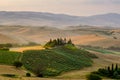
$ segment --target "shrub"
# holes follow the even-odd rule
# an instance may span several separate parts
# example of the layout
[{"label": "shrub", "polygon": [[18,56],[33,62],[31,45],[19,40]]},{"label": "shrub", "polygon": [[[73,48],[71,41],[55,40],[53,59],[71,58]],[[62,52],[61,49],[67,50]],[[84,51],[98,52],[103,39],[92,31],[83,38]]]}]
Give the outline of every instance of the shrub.
[{"label": "shrub", "polygon": [[9,51],[9,48],[1,48],[0,50]]},{"label": "shrub", "polygon": [[120,69],[117,63],[116,66],[113,64],[112,65],[107,67],[98,69],[98,71],[94,72],[91,73],[99,75],[101,76],[110,78],[115,79],[120,79]]},{"label": "shrub", "polygon": [[91,74],[87,76],[87,80],[102,80],[102,79],[99,75],[95,74],[92,74],[91,72]]},{"label": "shrub", "polygon": [[23,67],[21,66],[23,65],[22,62],[19,61],[15,61],[13,65],[17,68]]},{"label": "shrub", "polygon": [[116,79],[120,80],[120,75],[118,75],[117,74]]},{"label": "shrub", "polygon": [[28,77],[31,77],[31,74],[30,73],[26,73],[27,78]]},{"label": "shrub", "polygon": [[43,63],[40,64],[37,64],[35,68],[33,68],[33,70],[37,77],[44,77],[44,72],[46,68],[45,66],[48,66]]},{"label": "shrub", "polygon": [[14,74],[2,74],[2,76],[14,78],[17,78],[18,76]]},{"label": "shrub", "polygon": [[44,74],[41,73],[37,74],[37,77],[43,77],[43,75]]}]

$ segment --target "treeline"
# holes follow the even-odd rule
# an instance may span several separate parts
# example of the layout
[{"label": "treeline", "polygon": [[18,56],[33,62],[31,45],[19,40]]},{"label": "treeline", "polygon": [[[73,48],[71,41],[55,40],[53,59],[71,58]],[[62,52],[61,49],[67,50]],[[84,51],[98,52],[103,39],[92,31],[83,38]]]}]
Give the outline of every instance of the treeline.
[{"label": "treeline", "polygon": [[106,49],[111,50],[120,51],[120,47],[119,47],[112,46]]},{"label": "treeline", "polygon": [[0,50],[9,50],[9,47],[10,49],[13,45],[9,43],[5,43],[7,44],[0,44]]},{"label": "treeline", "polygon": [[98,75],[110,78],[116,79],[120,79],[120,68],[117,63],[115,66],[113,63],[112,65],[107,67],[98,69],[98,71],[90,73],[93,74],[98,74]]},{"label": "treeline", "polygon": [[74,45],[71,39],[67,40],[66,38],[62,39],[64,38],[58,38],[56,39],[52,39],[54,40],[50,39],[45,45],[45,47],[51,47],[62,46],[68,44]]}]

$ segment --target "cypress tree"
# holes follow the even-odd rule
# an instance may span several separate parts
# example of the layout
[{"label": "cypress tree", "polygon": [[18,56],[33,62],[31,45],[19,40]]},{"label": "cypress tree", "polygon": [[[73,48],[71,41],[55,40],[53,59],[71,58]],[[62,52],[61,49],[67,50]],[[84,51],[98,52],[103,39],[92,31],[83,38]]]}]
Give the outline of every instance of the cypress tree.
[{"label": "cypress tree", "polygon": [[64,44],[66,44],[66,38],[64,38]]},{"label": "cypress tree", "polygon": [[49,42],[52,43],[52,39],[51,38]]},{"label": "cypress tree", "polygon": [[70,38],[68,41],[68,44],[72,44],[72,40]]},{"label": "cypress tree", "polygon": [[118,64],[116,64],[115,71],[119,70],[118,69]]},{"label": "cypress tree", "polygon": [[61,39],[57,38],[57,45],[60,45],[60,40]]},{"label": "cypress tree", "polygon": [[112,73],[114,70],[114,64],[112,64],[111,69]]},{"label": "cypress tree", "polygon": [[110,73],[110,67],[108,65],[108,68],[107,68]]}]

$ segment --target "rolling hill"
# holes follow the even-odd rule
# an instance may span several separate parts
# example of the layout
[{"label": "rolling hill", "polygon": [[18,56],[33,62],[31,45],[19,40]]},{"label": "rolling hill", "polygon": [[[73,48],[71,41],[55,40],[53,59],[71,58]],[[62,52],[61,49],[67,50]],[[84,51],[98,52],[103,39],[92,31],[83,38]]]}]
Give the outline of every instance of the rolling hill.
[{"label": "rolling hill", "polygon": [[31,42],[34,42],[40,44],[45,44],[48,40],[52,39],[56,39],[56,37],[59,38],[57,37],[61,38],[59,37],[67,38],[67,39],[71,38],[73,42],[77,45],[87,45],[96,46],[105,47],[109,47],[113,46],[120,47],[119,45],[116,45],[120,43],[120,29],[118,28],[119,29],[109,28],[111,29],[106,28],[102,28],[93,26],[89,27],[75,26],[71,27],[71,28],[69,27],[65,29],[60,29],[52,27],[44,27],[46,26],[40,27],[23,26],[0,26],[0,43],[5,43],[22,44],[27,44]]},{"label": "rolling hill", "polygon": [[79,25],[81,24],[86,25],[93,25],[102,26],[106,26],[110,27],[108,26],[115,27],[120,27],[120,14],[114,13],[103,14],[99,15],[89,16],[84,17],[86,16],[74,16],[62,14],[45,13],[43,12],[23,12],[25,11],[17,12],[1,11],[0,12],[0,25],[22,25],[27,26],[25,25],[30,26],[50,26],[59,27],[59,28],[64,26]]},{"label": "rolling hill", "polygon": [[72,70],[82,69],[83,67],[87,67],[92,65],[92,60],[90,59],[94,58],[98,58],[96,56],[84,50],[76,49],[78,48],[72,49],[75,47],[73,46],[69,46],[65,45],[67,46],[58,47],[50,49],[40,50],[36,50],[24,51],[23,54],[22,61],[24,65],[26,68],[27,69],[33,72],[38,76],[40,77],[45,76],[43,77],[48,76],[55,76],[63,72],[71,71]]},{"label": "rolling hill", "polygon": [[0,33],[0,43],[7,43],[11,42],[12,43],[16,43],[17,41],[10,37],[6,35]]}]

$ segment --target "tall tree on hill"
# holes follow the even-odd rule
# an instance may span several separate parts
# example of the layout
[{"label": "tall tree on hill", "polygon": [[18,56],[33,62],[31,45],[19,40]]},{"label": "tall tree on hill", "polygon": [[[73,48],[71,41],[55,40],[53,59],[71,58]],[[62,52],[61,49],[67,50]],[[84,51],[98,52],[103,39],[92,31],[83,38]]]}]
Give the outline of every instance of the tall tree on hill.
[{"label": "tall tree on hill", "polygon": [[118,69],[118,64],[116,64],[115,71],[119,70]]},{"label": "tall tree on hill", "polygon": [[49,42],[52,43],[52,39],[51,38]]},{"label": "tall tree on hill", "polygon": [[111,69],[112,73],[114,70],[114,64],[112,64]]},{"label": "tall tree on hill", "polygon": [[68,44],[72,44],[73,46],[72,40],[70,38],[67,43]]},{"label": "tall tree on hill", "polygon": [[64,44],[68,43],[67,42],[66,38],[64,38]]}]

